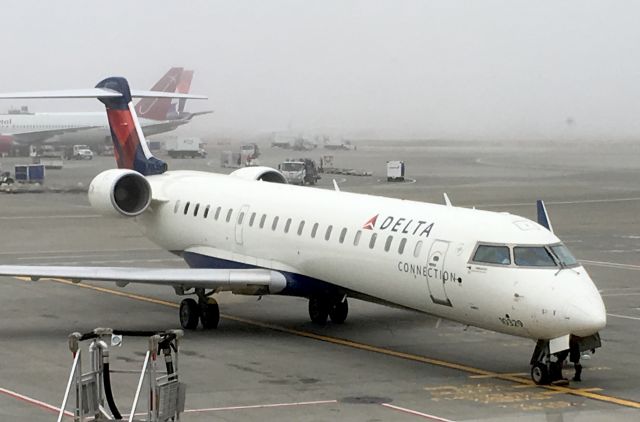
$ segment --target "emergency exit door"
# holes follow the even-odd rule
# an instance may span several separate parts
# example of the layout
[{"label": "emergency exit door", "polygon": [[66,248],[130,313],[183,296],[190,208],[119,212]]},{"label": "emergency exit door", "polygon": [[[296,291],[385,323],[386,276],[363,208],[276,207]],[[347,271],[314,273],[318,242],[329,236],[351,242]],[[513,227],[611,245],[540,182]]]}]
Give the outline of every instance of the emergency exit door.
[{"label": "emergency exit door", "polygon": [[249,205],[245,205],[241,207],[241,208],[238,214],[235,227],[235,240],[238,245],[243,245],[243,228],[245,224],[248,224],[249,216]]}]

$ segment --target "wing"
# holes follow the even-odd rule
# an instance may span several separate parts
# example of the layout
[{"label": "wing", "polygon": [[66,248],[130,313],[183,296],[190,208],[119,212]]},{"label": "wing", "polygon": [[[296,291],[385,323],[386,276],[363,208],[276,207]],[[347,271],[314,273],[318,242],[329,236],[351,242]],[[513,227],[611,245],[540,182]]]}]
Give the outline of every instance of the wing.
[{"label": "wing", "polygon": [[118,286],[122,287],[129,283],[135,283],[165,285],[183,289],[198,288],[244,292],[255,294],[274,294],[283,290],[286,286],[286,278],[279,272],[262,269],[226,269],[172,268],[114,267],[39,266],[0,265],[0,276],[15,276],[28,277],[34,280],[45,278],[59,278],[79,282],[83,280],[115,282]]}]

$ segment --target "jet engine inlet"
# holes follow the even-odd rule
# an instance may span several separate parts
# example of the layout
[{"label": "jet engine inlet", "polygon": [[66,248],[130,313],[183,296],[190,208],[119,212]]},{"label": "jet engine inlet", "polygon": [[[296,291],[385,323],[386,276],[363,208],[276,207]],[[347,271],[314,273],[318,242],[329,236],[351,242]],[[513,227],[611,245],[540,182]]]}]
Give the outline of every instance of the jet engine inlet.
[{"label": "jet engine inlet", "polygon": [[104,215],[119,215],[129,217],[133,217],[141,214],[149,207],[152,197],[152,193],[150,185],[144,176],[137,172],[132,170],[122,169],[112,169],[101,173],[92,180],[89,190],[89,200],[92,206]]}]

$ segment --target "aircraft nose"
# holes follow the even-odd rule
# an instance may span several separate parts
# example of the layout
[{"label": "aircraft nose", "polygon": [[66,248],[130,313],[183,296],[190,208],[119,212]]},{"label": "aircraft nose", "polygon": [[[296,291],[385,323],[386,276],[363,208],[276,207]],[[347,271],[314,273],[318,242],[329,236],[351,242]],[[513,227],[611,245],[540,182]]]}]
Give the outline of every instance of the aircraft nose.
[{"label": "aircraft nose", "polygon": [[585,337],[596,333],[606,326],[606,310],[600,294],[595,290],[589,294],[578,297],[572,301],[569,307],[569,315],[570,319],[571,333],[580,337]]}]

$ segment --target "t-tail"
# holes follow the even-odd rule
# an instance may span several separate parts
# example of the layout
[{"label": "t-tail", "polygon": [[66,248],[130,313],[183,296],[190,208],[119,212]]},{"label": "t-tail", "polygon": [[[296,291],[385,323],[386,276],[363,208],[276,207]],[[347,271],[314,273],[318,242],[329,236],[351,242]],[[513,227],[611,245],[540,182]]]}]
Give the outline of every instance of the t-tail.
[{"label": "t-tail", "polygon": [[134,170],[145,176],[164,173],[167,169],[167,163],[152,156],[147,144],[132,103],[132,97],[141,98],[149,98],[206,99],[206,96],[168,92],[131,90],[126,79],[122,77],[112,77],[102,80],[94,89],[83,89],[0,94],[0,99],[18,98],[23,99],[48,98],[97,98],[105,105],[114,146],[115,156],[118,168]]}]

